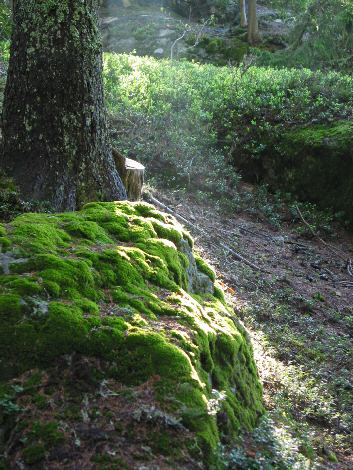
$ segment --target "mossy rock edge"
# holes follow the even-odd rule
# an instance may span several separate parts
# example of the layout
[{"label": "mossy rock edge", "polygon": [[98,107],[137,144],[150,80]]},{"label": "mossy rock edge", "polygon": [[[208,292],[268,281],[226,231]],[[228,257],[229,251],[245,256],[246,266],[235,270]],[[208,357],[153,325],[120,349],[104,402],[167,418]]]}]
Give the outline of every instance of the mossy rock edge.
[{"label": "mossy rock edge", "polygon": [[289,192],[296,197],[303,201],[311,201],[315,203],[322,209],[330,209],[337,213],[343,211],[347,222],[353,225],[353,125],[352,121],[339,121],[331,124],[306,126],[294,128],[280,136],[272,139],[268,142],[261,160],[261,173],[264,177],[265,182],[270,184],[274,188],[278,188],[285,192]]},{"label": "mossy rock edge", "polygon": [[[190,237],[173,217],[161,213],[145,202],[88,203],[80,212],[53,214],[24,214],[0,229],[2,234],[0,310],[0,422],[10,427],[15,425],[16,407],[12,408],[8,403],[16,402],[16,389],[13,384],[18,383],[23,375],[34,369],[45,375],[55,369],[57,378],[65,374],[59,369],[69,358],[78,357],[90,364],[95,361],[101,365],[89,369],[88,381],[98,388],[102,381],[113,380],[129,391],[153,381],[153,393],[159,407],[171,416],[187,437],[179,453],[200,454],[206,469],[216,464],[213,451],[220,440],[234,438],[241,428],[252,429],[263,412],[261,387],[251,348],[245,332],[235,319],[217,288],[211,292],[190,292],[187,274],[190,258],[185,255],[185,243],[192,245]],[[17,450],[23,448],[25,463],[48,458],[49,452],[46,441],[39,435],[25,447],[18,441]],[[162,446],[157,429],[150,452],[176,457],[179,448],[164,437]],[[213,286],[214,272],[198,258],[195,263]],[[31,400],[40,409],[46,406],[42,394]],[[62,419],[60,429],[67,429],[62,423],[76,413],[69,412]],[[4,396],[9,397],[10,389],[15,391],[12,399],[1,400]],[[189,435],[196,437],[196,445]]]}]

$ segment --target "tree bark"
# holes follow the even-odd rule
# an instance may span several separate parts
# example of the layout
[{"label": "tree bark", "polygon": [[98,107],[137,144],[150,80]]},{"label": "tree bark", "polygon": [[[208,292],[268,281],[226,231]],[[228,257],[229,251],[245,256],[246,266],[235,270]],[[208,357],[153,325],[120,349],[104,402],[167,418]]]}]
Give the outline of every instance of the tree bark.
[{"label": "tree bark", "polygon": [[247,22],[246,10],[245,5],[245,0],[240,0],[240,15],[241,13],[240,25],[241,27],[246,28],[248,23]]},{"label": "tree bark", "polygon": [[2,164],[15,179],[24,197],[39,200],[49,201],[55,210],[74,210],[91,200],[117,200],[126,198],[126,193],[115,166],[112,155],[104,101],[102,71],[102,55],[97,14],[98,0],[16,0],[13,13],[13,26],[10,61],[4,99],[2,122],[3,134]]},{"label": "tree bark", "polygon": [[248,41],[249,45],[253,46],[254,45],[259,41],[258,29],[257,8],[257,4],[256,0],[248,0]]}]

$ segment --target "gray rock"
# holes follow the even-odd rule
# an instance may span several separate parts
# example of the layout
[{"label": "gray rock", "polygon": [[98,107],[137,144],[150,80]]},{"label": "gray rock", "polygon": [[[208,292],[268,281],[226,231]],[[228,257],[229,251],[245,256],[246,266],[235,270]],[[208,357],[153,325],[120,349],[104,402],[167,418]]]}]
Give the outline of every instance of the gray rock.
[{"label": "gray rock", "polygon": [[184,254],[189,260],[189,265],[186,271],[187,276],[188,280],[188,291],[192,293],[202,294],[205,293],[214,293],[214,285],[211,279],[205,274],[198,269],[197,265],[190,246],[188,241],[186,239],[182,239],[178,245],[178,250]]},{"label": "gray rock", "polygon": [[173,31],[169,29],[164,29],[159,31],[159,37],[162,38],[166,36],[168,36],[174,33],[173,32]]},{"label": "gray rock", "polygon": [[4,253],[0,251],[0,266],[2,267],[3,273],[4,274],[6,275],[10,274],[9,266],[14,263],[24,263],[28,261],[28,258],[15,258],[14,253],[10,251]]}]

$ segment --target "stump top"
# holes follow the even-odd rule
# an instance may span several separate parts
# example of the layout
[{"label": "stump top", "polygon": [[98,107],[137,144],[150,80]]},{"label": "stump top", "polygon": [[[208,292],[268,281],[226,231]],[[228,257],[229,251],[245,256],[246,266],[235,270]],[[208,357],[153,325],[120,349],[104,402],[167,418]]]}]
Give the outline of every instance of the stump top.
[{"label": "stump top", "polygon": [[125,166],[126,170],[144,170],[145,168],[143,165],[136,161],[128,158],[126,158],[125,161]]}]

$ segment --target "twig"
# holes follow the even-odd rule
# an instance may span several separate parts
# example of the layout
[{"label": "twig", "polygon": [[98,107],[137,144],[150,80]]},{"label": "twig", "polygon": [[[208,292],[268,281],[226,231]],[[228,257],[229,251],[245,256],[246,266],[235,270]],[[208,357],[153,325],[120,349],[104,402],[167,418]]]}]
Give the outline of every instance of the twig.
[{"label": "twig", "polygon": [[335,283],[340,282],[334,274],[329,269],[325,268],[324,270],[329,274],[334,282]]},{"label": "twig", "polygon": [[35,390],[43,388],[50,387],[54,385],[58,385],[59,382],[55,381],[49,381],[48,383],[35,385],[24,388],[18,392],[17,391],[17,396],[25,395],[28,392],[32,390]]},{"label": "twig", "polygon": [[[188,50],[197,46],[200,40],[201,35],[203,30],[207,24],[212,18],[212,16],[206,20],[202,25],[199,31],[194,44],[193,45],[188,47],[187,50]],[[186,26],[183,33],[181,37],[177,38],[173,43],[171,47],[170,59],[173,60],[173,51],[175,46],[177,42],[183,39],[188,30],[188,25],[186,25]],[[189,21],[190,23],[191,13],[191,8],[190,6]]]},{"label": "twig", "polygon": [[16,442],[16,434],[18,430],[17,427],[17,423],[23,421],[24,416],[25,417],[28,410],[27,411],[27,407],[18,417],[17,422],[14,426],[7,441],[5,449],[6,455],[6,457],[8,457],[12,450],[12,449]]},{"label": "twig", "polygon": [[164,211],[169,213],[182,222],[200,233],[205,236],[214,240],[217,245],[229,252],[233,256],[240,261],[255,270],[269,274],[269,272],[261,268],[248,260],[241,255],[222,243],[218,241],[216,237],[213,237],[206,232],[195,225],[174,211],[164,204],[159,201],[155,198],[151,196],[147,196],[147,200],[163,209]]},{"label": "twig", "polygon": [[353,282],[347,281],[341,281],[340,283],[342,287],[353,287]]},{"label": "twig", "polygon": [[188,170],[188,187],[190,187],[191,181],[191,168],[195,157],[194,155],[191,159]]},{"label": "twig", "polygon": [[241,78],[246,74],[249,68],[253,65],[256,60],[256,56],[253,54],[249,54],[251,55],[246,55],[243,57],[243,61],[241,69]]},{"label": "twig", "polygon": [[202,26],[199,31],[194,44],[193,45],[188,47],[187,49],[189,49],[193,48],[197,46],[200,40],[201,35],[203,31],[203,30],[207,24],[212,18],[213,17],[209,17],[202,25]]},{"label": "twig", "polygon": [[352,268],[352,261],[350,258],[347,265],[347,270],[349,274],[349,275],[353,277]]},{"label": "twig", "polygon": [[[179,41],[184,38],[184,37],[186,33],[188,28],[188,24],[186,24],[185,27],[184,31],[181,37],[177,38],[173,43],[171,47],[170,55],[170,59],[173,60],[173,52],[174,48],[178,41]],[[192,9],[190,4],[189,13],[189,24],[191,19],[191,15]]]},{"label": "twig", "polygon": [[170,59],[173,60],[173,52],[174,48],[177,43],[178,42],[183,39],[187,31],[187,29],[185,29],[182,35],[183,36],[181,36],[174,41],[171,47],[170,55]]}]

